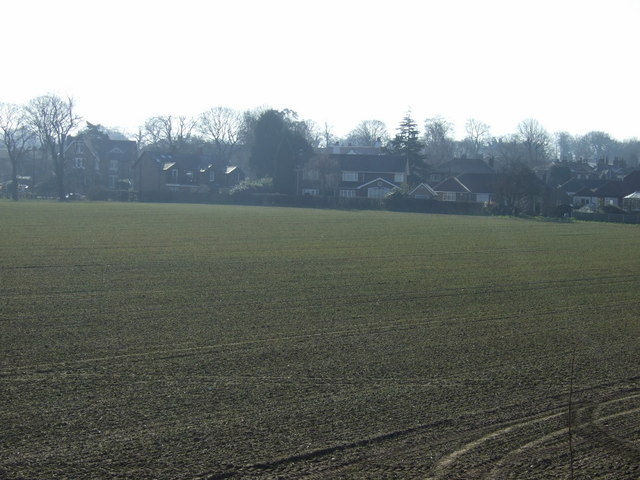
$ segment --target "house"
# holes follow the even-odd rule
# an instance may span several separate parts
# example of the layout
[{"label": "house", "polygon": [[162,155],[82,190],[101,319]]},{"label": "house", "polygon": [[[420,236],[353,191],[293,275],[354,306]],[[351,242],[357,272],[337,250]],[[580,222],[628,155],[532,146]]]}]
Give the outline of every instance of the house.
[{"label": "house", "polygon": [[204,155],[180,153],[165,153],[145,150],[135,163],[133,170],[134,187],[135,191],[142,194],[164,192],[201,193],[213,192],[217,193],[220,189],[232,187],[244,179],[244,174],[238,166],[227,166],[213,161],[212,157]]},{"label": "house", "polygon": [[123,140],[111,140],[107,136],[97,137],[90,135],[81,135],[74,137],[68,137],[64,152],[68,167],[65,179],[68,191],[84,194],[88,193],[93,189],[100,189],[110,191],[128,190],[130,185],[131,169],[135,161],[137,153],[137,145],[135,141]]},{"label": "house", "polygon": [[437,195],[437,199],[442,201],[461,202],[473,202],[474,198],[473,193],[459,180],[455,177],[449,177],[449,178],[440,183],[433,188]]},{"label": "house", "polygon": [[[625,197],[632,194],[637,191],[640,191],[640,170],[636,170],[629,173],[621,180],[604,180],[588,181],[582,180],[583,187],[577,191],[571,194],[574,206],[593,205],[600,206],[613,205],[619,207],[623,207]],[[565,189],[565,184],[560,188]]]},{"label": "house", "polygon": [[433,199],[438,197],[437,193],[433,189],[433,188],[426,183],[421,183],[409,192],[409,196],[416,199]]},{"label": "house", "polygon": [[582,187],[581,189],[573,193],[572,198],[572,202],[573,206],[578,208],[582,207],[586,205],[596,205],[597,199],[594,195],[594,190],[587,187]]},{"label": "house", "polygon": [[622,207],[624,197],[634,192],[633,187],[623,181],[617,180],[610,180],[601,187],[597,189],[593,192],[593,196],[595,199],[598,206],[614,205],[612,206]]},{"label": "house", "polygon": [[456,177],[464,173],[475,174],[495,175],[496,173],[493,167],[488,164],[481,159],[457,158],[440,164],[429,172],[427,180],[430,185],[436,185],[450,177]]},{"label": "house", "polygon": [[456,178],[474,195],[474,202],[479,203],[484,203],[488,204],[493,202],[496,189],[496,175],[492,173],[463,173]]},{"label": "house", "polygon": [[587,180],[598,176],[593,167],[589,165],[586,161],[574,161],[572,162],[568,162],[567,164],[570,170],[571,175],[576,178],[580,180]]},{"label": "house", "polygon": [[586,188],[592,191],[603,186],[606,182],[606,180],[598,179],[590,179],[580,178],[574,177],[569,180],[560,186],[559,189],[569,196],[571,197],[575,196],[577,192],[584,192],[585,187]]},{"label": "house", "polygon": [[325,154],[323,163],[312,159],[302,173],[302,181],[300,187],[300,193],[304,195],[320,195],[322,190],[327,191],[327,184],[331,187],[332,194],[344,197],[382,198],[394,189],[407,182],[409,173],[406,157],[396,155],[348,154]]},{"label": "house", "polygon": [[448,178],[433,187],[438,199],[442,201],[468,202],[479,203],[489,203],[493,202],[496,188],[496,175],[484,173],[464,173],[457,176]]}]

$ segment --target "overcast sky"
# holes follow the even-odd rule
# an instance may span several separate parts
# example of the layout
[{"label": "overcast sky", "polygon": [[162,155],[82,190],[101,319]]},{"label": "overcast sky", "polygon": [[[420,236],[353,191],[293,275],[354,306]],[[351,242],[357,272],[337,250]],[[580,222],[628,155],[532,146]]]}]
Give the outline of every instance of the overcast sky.
[{"label": "overcast sky", "polygon": [[472,117],[491,125],[493,135],[512,133],[523,118],[536,118],[549,132],[566,131],[577,135],[600,129],[621,140],[640,136],[640,84],[638,60],[640,0],[365,0],[152,0],[110,0],[106,2],[63,0],[7,0],[0,6],[2,53],[0,81],[0,101],[22,103],[47,92],[73,97],[84,120],[132,132],[151,115],[195,115],[216,105],[245,110],[261,106],[295,109],[301,118],[332,126],[336,135],[345,135],[363,119],[383,120],[392,135],[407,109],[421,126],[427,117],[442,116],[455,124],[458,138],[463,135],[465,121]]}]

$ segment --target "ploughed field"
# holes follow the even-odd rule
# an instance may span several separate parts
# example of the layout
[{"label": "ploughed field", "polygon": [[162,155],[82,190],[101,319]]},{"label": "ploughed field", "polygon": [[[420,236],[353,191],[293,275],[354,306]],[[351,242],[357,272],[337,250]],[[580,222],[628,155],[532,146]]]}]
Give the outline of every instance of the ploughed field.
[{"label": "ploughed field", "polygon": [[193,205],[14,202],[0,201],[0,479],[100,478],[161,479],[275,478],[566,479],[573,467],[575,478],[636,479],[640,476],[640,231],[637,226],[594,223],[560,223],[506,218]]}]

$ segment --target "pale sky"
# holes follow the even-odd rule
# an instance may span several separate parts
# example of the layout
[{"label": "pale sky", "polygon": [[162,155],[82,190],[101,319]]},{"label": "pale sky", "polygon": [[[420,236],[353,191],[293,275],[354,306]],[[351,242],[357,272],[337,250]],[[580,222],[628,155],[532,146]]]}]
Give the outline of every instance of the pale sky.
[{"label": "pale sky", "polygon": [[391,135],[408,109],[421,128],[425,118],[441,116],[455,124],[458,138],[463,137],[465,120],[474,118],[490,125],[493,136],[513,133],[521,120],[534,117],[551,133],[563,130],[577,135],[600,129],[621,140],[640,136],[640,78],[639,74],[640,0],[365,0],[137,0],[96,2],[84,0],[6,0],[0,7],[0,37],[3,47],[0,78],[0,102],[25,103],[31,98],[48,93],[74,97],[78,113],[87,121],[132,132],[152,115],[194,115],[218,105],[243,110],[264,106],[297,111],[300,118],[331,125],[334,133],[343,137],[362,120],[382,119]]}]

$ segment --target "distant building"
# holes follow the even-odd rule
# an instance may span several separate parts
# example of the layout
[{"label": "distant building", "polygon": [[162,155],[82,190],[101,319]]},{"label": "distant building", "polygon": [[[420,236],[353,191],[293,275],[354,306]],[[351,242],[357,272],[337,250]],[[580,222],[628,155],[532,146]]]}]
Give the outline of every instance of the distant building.
[{"label": "distant building", "polygon": [[496,175],[495,169],[481,159],[476,159],[458,158],[443,163],[433,168],[428,175],[427,182],[432,186],[436,185],[441,182],[451,177],[456,177],[462,174],[473,174]]},{"label": "distant building", "polygon": [[348,154],[326,154],[327,163],[332,165],[332,169],[327,171],[321,171],[311,168],[305,168],[302,173],[302,181],[298,192],[304,195],[315,195],[326,194],[326,189],[322,186],[331,185],[331,195],[346,197],[382,198],[394,189],[408,182],[409,173],[406,158],[395,155]]},{"label": "distant building", "polygon": [[624,207],[624,199],[628,196],[640,190],[640,170],[636,170],[626,174],[622,180],[607,180],[603,179],[595,180],[582,180],[572,179],[559,188],[572,197],[573,205],[579,207],[587,205],[592,205],[598,207],[609,205],[620,207]]},{"label": "distant building", "polygon": [[228,166],[214,160],[211,156],[195,154],[177,153],[168,153],[144,151],[135,163],[133,170],[133,186],[135,191],[142,194],[168,192],[205,193],[212,192],[216,193],[223,188],[230,188],[244,180],[245,176],[241,169],[236,166]]},{"label": "distant building", "polygon": [[109,191],[127,190],[130,186],[131,170],[137,154],[137,146],[135,141],[123,140],[113,140],[106,138],[98,138],[91,136],[68,137],[65,148],[65,157],[67,164],[65,180],[67,191],[72,192],[86,194],[93,189],[101,189]]}]

